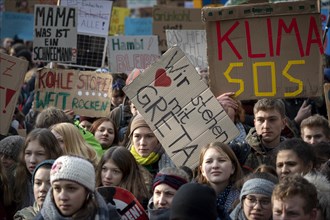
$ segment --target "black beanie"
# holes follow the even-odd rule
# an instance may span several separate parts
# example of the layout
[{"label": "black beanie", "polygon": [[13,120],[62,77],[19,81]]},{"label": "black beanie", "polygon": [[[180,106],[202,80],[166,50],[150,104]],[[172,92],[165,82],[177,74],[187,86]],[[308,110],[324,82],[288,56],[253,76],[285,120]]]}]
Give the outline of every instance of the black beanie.
[{"label": "black beanie", "polygon": [[21,148],[23,148],[25,142],[25,138],[21,136],[17,135],[13,135],[5,138],[0,141],[0,153],[9,156],[14,160],[17,161],[20,149]]},{"label": "black beanie", "polygon": [[209,186],[196,183],[189,183],[182,185],[176,193],[173,199],[171,206],[170,216],[170,220],[216,220],[217,218],[216,198],[216,194],[214,190]]}]

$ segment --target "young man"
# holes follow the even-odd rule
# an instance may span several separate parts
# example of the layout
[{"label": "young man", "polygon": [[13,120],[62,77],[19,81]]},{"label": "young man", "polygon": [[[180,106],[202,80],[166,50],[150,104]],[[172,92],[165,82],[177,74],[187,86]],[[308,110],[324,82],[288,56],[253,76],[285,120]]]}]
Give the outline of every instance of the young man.
[{"label": "young man", "polygon": [[258,101],[254,106],[254,122],[255,128],[251,128],[244,142],[236,144],[232,144],[231,146],[239,160],[245,172],[251,172],[255,169],[262,164],[273,165],[275,168],[275,165],[271,163],[274,150],[284,138],[280,136],[282,131],[286,125],[286,121],[285,108],[284,103],[279,99],[271,99],[263,98]]},{"label": "young man", "polygon": [[282,220],[286,219],[295,220],[315,220],[317,215],[317,205],[318,207],[317,191],[314,185],[298,174],[294,174],[296,175],[286,177],[277,185],[276,185],[272,194],[272,200],[273,206],[272,210],[273,214],[273,220]]},{"label": "young man", "polygon": [[318,114],[316,114],[307,118],[302,121],[300,126],[301,132],[301,138],[306,142],[314,145],[315,144],[322,142],[329,142],[330,140],[330,128],[328,120],[325,117]]}]

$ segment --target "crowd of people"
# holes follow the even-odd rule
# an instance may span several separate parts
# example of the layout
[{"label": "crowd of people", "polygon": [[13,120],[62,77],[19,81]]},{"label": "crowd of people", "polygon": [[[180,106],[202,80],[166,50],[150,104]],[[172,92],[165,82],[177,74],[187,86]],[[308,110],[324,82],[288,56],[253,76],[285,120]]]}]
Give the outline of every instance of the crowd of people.
[{"label": "crowd of people", "polygon": [[[97,189],[101,187],[121,187],[132,193],[144,209],[150,219],[168,219],[177,220],[192,219],[221,220],[225,219],[244,220],[300,219],[323,220],[330,219],[330,126],[324,108],[325,104],[316,104],[308,99],[273,99],[267,98],[246,102],[235,99],[232,92],[217,95],[217,99],[240,132],[236,138],[228,143],[211,141],[200,149],[198,167],[176,166],[144,118],[125,95],[122,88],[132,80],[125,74],[113,73],[113,95],[111,99],[111,110],[107,117],[91,117],[76,114],[70,109],[61,110],[55,107],[48,107],[39,112],[33,109],[35,73],[38,69],[31,61],[30,49],[22,42],[15,43],[13,39],[4,39],[2,52],[28,60],[30,64],[20,95],[8,134],[1,136],[0,145],[0,219],[122,219],[121,212],[115,204],[107,202],[109,198]],[[26,136],[19,135],[18,130],[25,130]]]}]

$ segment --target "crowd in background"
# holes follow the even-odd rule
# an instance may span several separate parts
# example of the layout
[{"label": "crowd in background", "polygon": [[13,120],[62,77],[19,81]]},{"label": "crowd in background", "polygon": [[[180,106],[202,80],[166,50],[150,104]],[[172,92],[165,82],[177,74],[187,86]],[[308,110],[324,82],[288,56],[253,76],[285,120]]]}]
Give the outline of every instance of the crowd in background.
[{"label": "crowd in background", "polygon": [[[228,144],[211,141],[201,149],[198,166],[194,168],[176,166],[142,116],[124,93],[122,88],[129,83],[128,76],[122,73],[108,73],[113,75],[111,110],[106,117],[89,117],[77,114],[70,109],[63,110],[52,107],[39,111],[33,110],[34,88],[36,71],[45,64],[33,64],[31,57],[31,45],[18,39],[5,38],[2,43],[1,52],[27,60],[29,65],[8,134],[1,136],[0,147],[1,162],[0,167],[0,219],[121,219],[121,212],[98,189],[102,187],[121,187],[131,192],[142,206],[150,219],[310,219],[330,219],[330,129],[323,96],[303,99],[265,99],[246,101],[240,101],[234,98],[234,93],[230,91],[218,95],[217,99],[241,133]],[[204,69],[201,78],[208,79]],[[24,130],[26,136],[19,135],[19,130]]]}]

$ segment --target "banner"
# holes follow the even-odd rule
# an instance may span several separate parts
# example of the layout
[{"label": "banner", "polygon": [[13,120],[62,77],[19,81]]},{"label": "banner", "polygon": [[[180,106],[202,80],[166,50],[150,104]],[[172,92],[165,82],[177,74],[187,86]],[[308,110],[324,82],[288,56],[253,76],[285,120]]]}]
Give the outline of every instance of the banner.
[{"label": "banner", "polygon": [[235,92],[238,99],[244,100],[253,99],[259,99],[263,97],[274,98],[291,98],[320,96],[323,90],[322,85],[323,73],[322,64],[323,50],[321,28],[320,10],[318,1],[303,1],[270,3],[250,4],[213,8],[206,7],[202,9],[203,18],[206,22],[207,42],[208,54],[210,88],[216,96],[226,92]]},{"label": "banner", "polygon": [[34,37],[33,46],[33,61],[42,61],[49,62],[53,61],[58,62],[71,62],[75,63],[77,58],[77,17],[76,8],[59,6],[36,5],[35,8]]},{"label": "banner", "polygon": [[142,69],[146,68],[156,61],[160,56],[158,45],[158,40],[157,36],[110,36],[108,43],[109,59],[111,72],[123,72],[127,73],[131,72],[135,68]]},{"label": "banner", "polygon": [[68,109],[72,109],[76,114],[85,116],[96,117],[107,117],[110,111],[112,86],[112,78],[111,74],[105,74],[88,71],[84,71],[60,69],[42,69],[37,74],[35,88],[35,93],[34,108],[39,111],[50,106],[53,106],[63,110]]},{"label": "banner", "polygon": [[13,38],[16,36],[20,39],[26,40],[29,41],[33,40],[33,30],[34,24],[33,26],[34,19],[33,14],[22,13],[12,12],[2,12],[1,15],[1,23],[0,21],[1,27],[0,26],[1,32],[0,31],[1,36],[1,40],[7,37]]},{"label": "banner", "polygon": [[208,68],[206,49],[206,34],[205,30],[166,30],[167,47],[171,47],[177,45],[185,54],[193,65],[202,69]]},{"label": "banner", "polygon": [[0,127],[0,134],[7,135],[13,116],[22,85],[24,81],[25,74],[27,70],[28,66],[28,62],[26,60],[20,59],[16,57],[7,55],[7,54],[0,53],[0,116],[1,120]]},{"label": "banner", "polygon": [[111,17],[110,28],[109,35],[114,35],[118,34],[119,35],[123,35],[125,30],[124,26],[125,22],[125,18],[129,16],[130,14],[130,9],[126,8],[118,7],[113,7]]},{"label": "banner", "polygon": [[127,36],[146,35],[152,35],[152,18],[134,18],[126,17],[125,20],[125,35]]},{"label": "banner", "polygon": [[193,66],[185,56],[179,47],[172,47],[161,58],[160,60],[141,73],[128,85],[124,87],[124,91],[146,121],[166,151],[173,161],[178,167],[184,165],[194,169],[198,164],[200,150],[203,146],[212,142],[223,142],[228,143],[239,134],[238,130],[202,79]]},{"label": "banner", "polygon": [[204,30],[205,28],[203,23],[201,19],[201,9],[190,9],[179,7],[157,6],[153,6],[153,34],[159,36],[159,47],[162,52],[167,50],[166,34],[165,33],[167,29],[172,29],[181,30],[185,29],[194,30]]},{"label": "banner", "polygon": [[103,36],[108,36],[109,26],[112,6],[113,2],[106,0],[92,0],[94,1],[86,0],[61,0],[61,6],[73,7],[77,7],[78,19],[78,23],[77,27],[78,33],[85,33],[95,34]]}]

